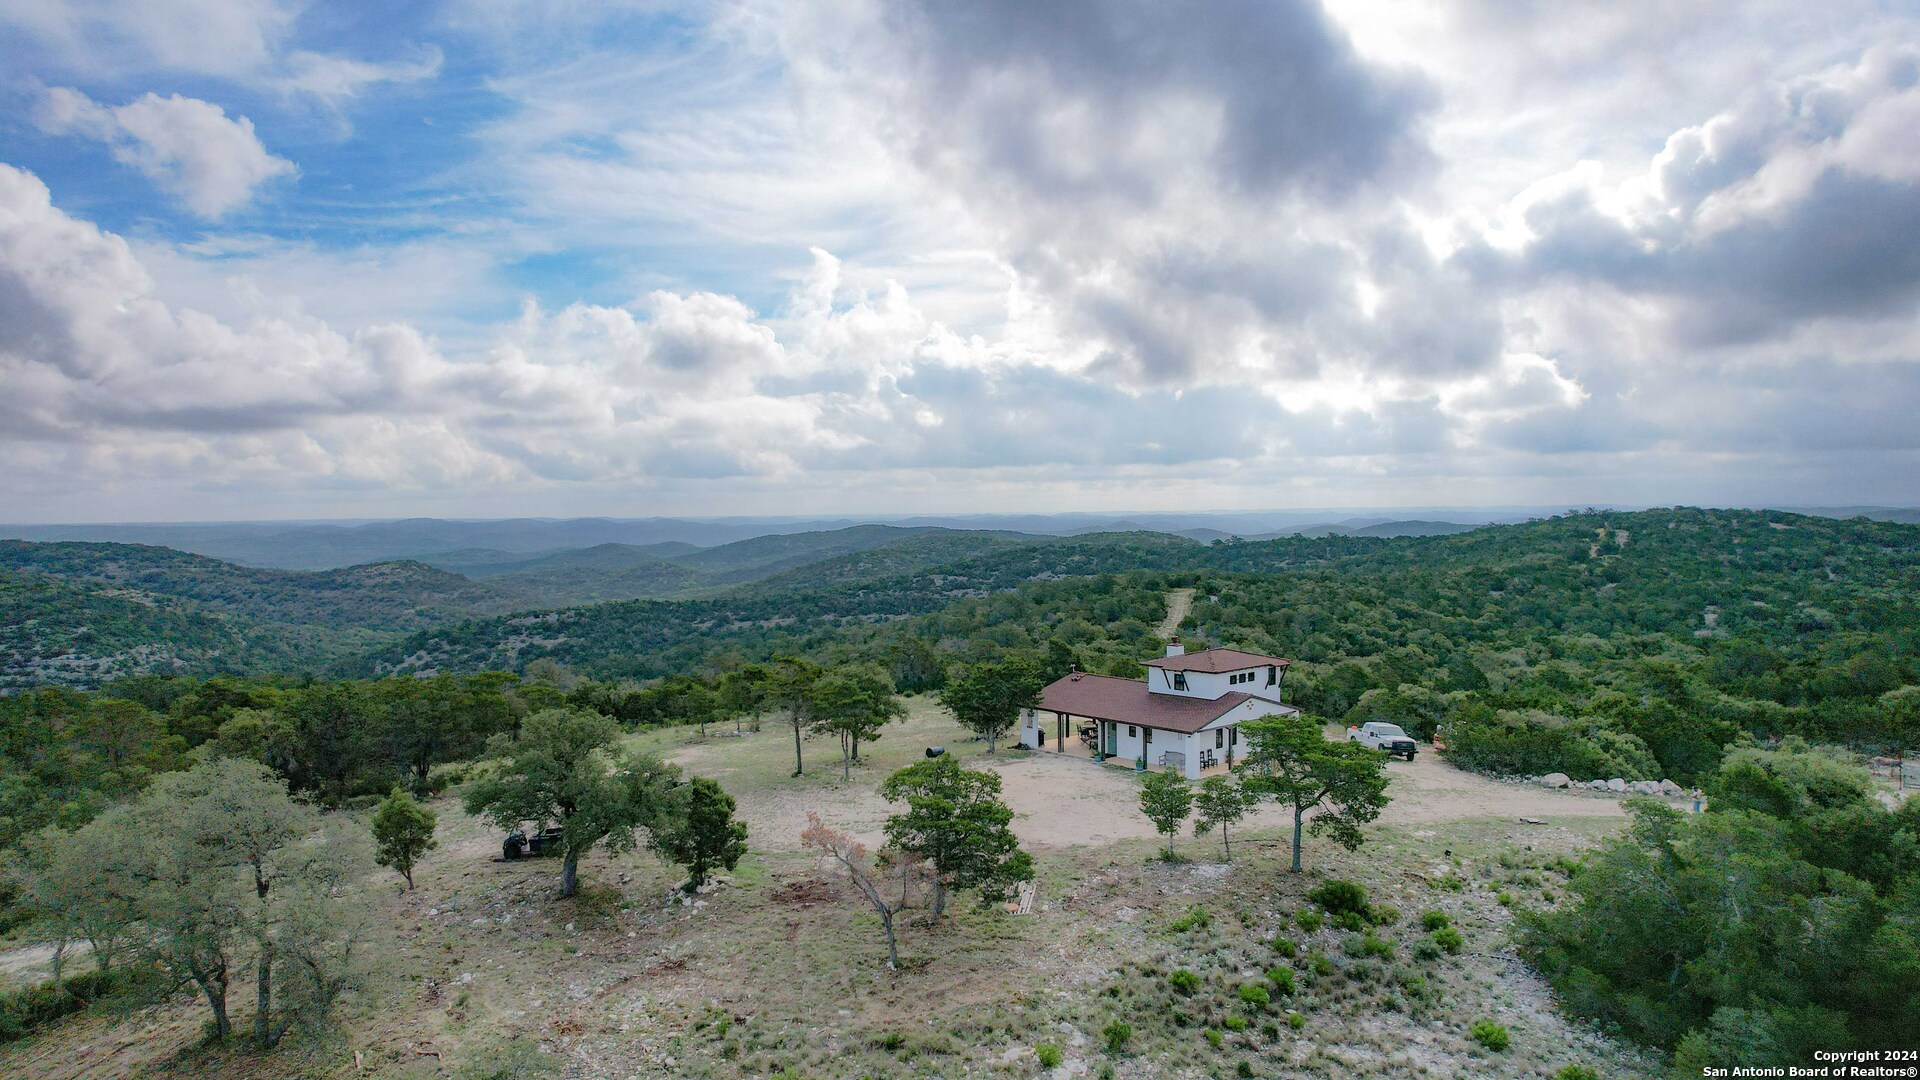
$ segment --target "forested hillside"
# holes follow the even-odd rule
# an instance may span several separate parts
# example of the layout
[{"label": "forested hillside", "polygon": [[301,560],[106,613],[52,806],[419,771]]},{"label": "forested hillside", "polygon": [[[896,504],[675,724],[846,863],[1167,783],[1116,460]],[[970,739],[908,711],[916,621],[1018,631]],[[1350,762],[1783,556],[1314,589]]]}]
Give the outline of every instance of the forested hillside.
[{"label": "forested hillside", "polygon": [[471,622],[423,632],[371,656],[363,672],[513,669],[542,658],[597,678],[645,678],[694,672],[789,651],[883,659],[911,640],[958,659],[998,650],[1067,649],[1087,669],[1129,674],[1161,644],[1152,636],[1165,588],[1195,586],[1200,596],[1181,631],[1191,638],[1295,657],[1290,693],[1327,718],[1391,718],[1424,733],[1453,722],[1458,759],[1485,770],[1687,779],[1709,768],[1736,733],[1803,732],[1868,745],[1920,743],[1916,658],[1920,645],[1920,528],[1752,512],[1667,510],[1582,514],[1454,536],[1386,540],[1335,536],[1204,545],[1160,534],[1105,534],[1058,541],[1004,543],[919,570],[885,573],[917,553],[911,544],[836,559],[709,600],[608,605]]}]

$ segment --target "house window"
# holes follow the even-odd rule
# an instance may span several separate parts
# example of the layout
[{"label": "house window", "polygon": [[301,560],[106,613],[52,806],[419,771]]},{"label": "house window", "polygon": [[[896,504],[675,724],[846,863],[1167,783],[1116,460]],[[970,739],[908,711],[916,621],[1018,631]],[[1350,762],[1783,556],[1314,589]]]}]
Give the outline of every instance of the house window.
[{"label": "house window", "polygon": [[1267,681],[1266,685],[1270,686],[1275,685],[1277,677],[1277,665],[1269,665],[1267,668]]},{"label": "house window", "polygon": [[1176,672],[1173,676],[1173,685],[1175,689],[1184,691],[1188,688],[1186,676],[1184,672]]},{"label": "house window", "polygon": [[1224,747],[1225,733],[1224,729],[1216,729],[1216,749]]},{"label": "house window", "polygon": [[1230,729],[1230,740],[1233,745],[1237,745],[1238,741],[1238,732],[1237,726]]},{"label": "house window", "polygon": [[1129,738],[1137,737],[1137,731],[1135,725],[1129,725],[1127,728],[1127,734]]}]

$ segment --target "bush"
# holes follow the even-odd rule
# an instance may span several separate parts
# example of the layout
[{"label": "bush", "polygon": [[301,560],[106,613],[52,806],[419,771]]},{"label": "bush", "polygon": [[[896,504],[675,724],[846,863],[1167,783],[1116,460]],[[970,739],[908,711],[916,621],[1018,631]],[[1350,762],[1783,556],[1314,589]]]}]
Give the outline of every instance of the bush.
[{"label": "bush", "polygon": [[1308,955],[1309,967],[1316,976],[1325,977],[1331,975],[1334,969],[1330,959],[1323,953],[1316,951]]},{"label": "bush", "polygon": [[1252,1078],[1254,1075],[1252,1065],[1244,1060],[1240,1060],[1236,1066],[1236,1076],[1242,1078]]},{"label": "bush", "polygon": [[94,972],[71,977],[56,985],[52,981],[0,995],[0,1044],[23,1038],[37,1028],[65,1016],[82,1011],[92,1002],[113,992],[123,984],[119,975]]},{"label": "bush", "polygon": [[1297,1012],[1289,1012],[1287,1019],[1287,1023],[1292,1030],[1297,1031],[1304,1029],[1306,1022],[1304,1015]]},{"label": "bush", "polygon": [[1266,973],[1268,979],[1273,985],[1275,992],[1282,995],[1292,995],[1295,991],[1295,973],[1290,967],[1278,966],[1271,969]]},{"label": "bush", "polygon": [[1248,1020],[1240,1014],[1229,1014],[1223,1022],[1223,1026],[1228,1030],[1236,1033],[1243,1032],[1248,1028]]},{"label": "bush", "polygon": [[1174,989],[1183,996],[1191,996],[1201,986],[1201,979],[1197,974],[1187,969],[1179,969],[1172,973],[1168,980]]},{"label": "bush", "polygon": [[1396,908],[1390,905],[1374,905],[1371,910],[1371,921],[1376,925],[1384,926],[1393,924],[1399,921],[1402,913]]},{"label": "bush", "polygon": [[1244,984],[1238,990],[1238,998],[1248,1006],[1257,1010],[1264,1011],[1271,1003],[1271,996],[1265,987],[1254,984]]},{"label": "bush", "polygon": [[1131,1024],[1125,1021],[1116,1019],[1108,1023],[1102,1030],[1102,1035],[1107,1052],[1116,1056],[1124,1052],[1134,1033]]},{"label": "bush", "polygon": [[1332,915],[1352,913],[1366,919],[1371,914],[1364,887],[1354,882],[1334,879],[1308,893],[1308,898]]},{"label": "bush", "polygon": [[1599,1080],[1599,1074],[1594,1070],[1585,1066],[1570,1064],[1559,1070],[1555,1075],[1555,1080]]},{"label": "bush", "polygon": [[1176,933],[1183,933],[1210,926],[1212,919],[1210,912],[1203,906],[1196,905],[1189,908],[1186,913],[1169,924],[1169,931]]},{"label": "bush", "polygon": [[1510,1044],[1510,1035],[1506,1026],[1489,1019],[1481,1019],[1473,1022],[1469,1030],[1471,1037],[1482,1046],[1491,1051],[1498,1052],[1506,1051]]},{"label": "bush", "polygon": [[1289,959],[1294,958],[1297,954],[1297,946],[1291,939],[1281,938],[1276,938],[1272,944],[1273,951],[1280,956]]},{"label": "bush", "polygon": [[1435,910],[1426,912],[1422,915],[1421,922],[1422,926],[1425,930],[1432,931],[1443,929],[1451,926],[1450,916],[1443,912]]},{"label": "bush", "polygon": [[1417,960],[1426,961],[1438,960],[1443,955],[1444,949],[1430,937],[1419,941],[1413,946],[1413,955]]},{"label": "bush", "polygon": [[1212,1048],[1218,1049],[1223,1045],[1224,1039],[1221,1033],[1217,1030],[1210,1028],[1204,1032],[1205,1039]]},{"label": "bush", "polygon": [[1511,906],[1513,902],[1513,898],[1511,894],[1505,890],[1499,890],[1496,894],[1496,901],[1502,906]]},{"label": "bush", "polygon": [[1450,927],[1444,927],[1433,932],[1431,938],[1434,943],[1450,954],[1458,954],[1464,946],[1464,937],[1457,929]]},{"label": "bush", "polygon": [[1323,924],[1323,919],[1319,912],[1309,909],[1303,909],[1296,914],[1296,922],[1303,931],[1311,933],[1319,930]]},{"label": "bush", "polygon": [[1039,1062],[1043,1068],[1052,1069],[1058,1067],[1064,1060],[1063,1048],[1056,1043],[1043,1043],[1037,1045],[1034,1049]]},{"label": "bush", "polygon": [[1363,916],[1355,912],[1343,912],[1333,916],[1333,923],[1337,928],[1351,932],[1362,932],[1367,928],[1368,922]]}]

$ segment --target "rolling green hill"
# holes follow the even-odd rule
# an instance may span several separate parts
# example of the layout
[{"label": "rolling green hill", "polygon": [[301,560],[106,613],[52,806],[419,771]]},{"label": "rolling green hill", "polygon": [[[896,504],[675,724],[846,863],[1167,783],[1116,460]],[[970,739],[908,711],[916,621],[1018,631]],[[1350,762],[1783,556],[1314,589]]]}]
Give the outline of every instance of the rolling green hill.
[{"label": "rolling green hill", "polygon": [[418,629],[452,616],[506,610],[518,604],[520,596],[418,562],[402,561],[323,571],[283,571],[240,566],[165,548],[125,544],[0,542],[0,567],[87,586],[193,601],[214,612],[260,621],[345,629]]}]

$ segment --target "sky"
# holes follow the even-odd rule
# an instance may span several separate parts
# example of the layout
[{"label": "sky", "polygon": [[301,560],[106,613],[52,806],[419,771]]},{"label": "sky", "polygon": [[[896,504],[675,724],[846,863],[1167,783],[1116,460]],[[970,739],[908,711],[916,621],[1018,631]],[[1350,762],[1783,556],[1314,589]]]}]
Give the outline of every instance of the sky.
[{"label": "sky", "polygon": [[1920,485],[1920,3],[1231,0],[1017,0],[284,3],[277,0],[9,0],[0,18],[0,520],[19,522],[434,516],[788,515],[1506,505],[1914,505]]}]

